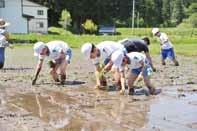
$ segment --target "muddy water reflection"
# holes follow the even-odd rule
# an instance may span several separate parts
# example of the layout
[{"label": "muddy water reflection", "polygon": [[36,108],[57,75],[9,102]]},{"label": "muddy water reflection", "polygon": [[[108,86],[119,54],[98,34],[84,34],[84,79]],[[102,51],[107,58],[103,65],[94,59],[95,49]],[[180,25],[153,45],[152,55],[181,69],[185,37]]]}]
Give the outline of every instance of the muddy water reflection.
[{"label": "muddy water reflection", "polygon": [[66,126],[75,122],[75,125],[80,126],[82,122],[80,116],[80,114],[76,115],[76,116],[80,117],[78,118],[73,117],[74,115],[72,112],[72,108],[71,108],[67,105],[71,104],[72,105],[75,101],[75,100],[60,92],[51,92],[49,91],[44,93],[38,94],[30,93],[32,94],[20,94],[15,96],[11,98],[11,103],[17,105],[15,106],[26,110],[31,113],[34,116],[40,117],[43,120],[48,123],[52,126],[56,128],[62,128]]},{"label": "muddy water reflection", "polygon": [[186,90],[188,90],[186,92],[182,91],[180,92],[176,90],[180,90],[179,89],[175,87],[175,88],[170,87],[165,93],[165,96],[161,97],[159,97],[157,101],[153,104],[151,105],[151,109],[149,113],[149,119],[148,123],[146,127],[151,128],[162,130],[174,131],[178,131],[182,130],[187,131],[196,131],[197,129],[196,124],[197,126],[197,105],[193,104],[197,102],[197,96],[196,92],[192,92],[192,90],[197,87],[195,87],[188,91],[189,89],[188,87],[184,88],[181,89]]},{"label": "muddy water reflection", "polygon": [[73,91],[60,92],[48,91],[37,94],[33,93],[29,94],[19,94],[10,98],[10,103],[15,105],[32,113],[32,116],[38,117],[44,121],[48,123],[59,131],[70,130],[81,130],[86,131],[107,130],[123,131],[135,129],[148,130],[182,130],[180,129],[189,130],[196,130],[197,117],[195,117],[197,113],[197,105],[195,104],[197,99],[197,94],[190,92],[185,93],[184,95],[180,95],[176,88],[170,88],[170,90],[165,90],[164,93],[156,97],[136,96],[135,97],[129,96],[120,96],[115,92],[108,92],[91,90],[86,88],[84,89],[80,89]]}]

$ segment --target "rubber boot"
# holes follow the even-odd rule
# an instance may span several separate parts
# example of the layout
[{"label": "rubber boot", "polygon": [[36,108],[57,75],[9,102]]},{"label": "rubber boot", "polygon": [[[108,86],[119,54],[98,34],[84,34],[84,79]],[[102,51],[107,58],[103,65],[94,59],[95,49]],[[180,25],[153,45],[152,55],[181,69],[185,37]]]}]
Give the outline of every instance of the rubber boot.
[{"label": "rubber boot", "polygon": [[134,87],[132,88],[130,88],[129,91],[129,95],[134,95]]},{"label": "rubber boot", "polygon": [[4,62],[0,62],[0,68],[1,70],[4,66]]},{"label": "rubber boot", "polygon": [[60,82],[60,80],[58,79],[56,79],[55,82]]},{"label": "rubber boot", "polygon": [[179,66],[179,64],[177,60],[175,63],[175,66]]},{"label": "rubber boot", "polygon": [[60,83],[63,85],[64,84],[66,79],[66,75],[61,75],[61,79]]},{"label": "rubber boot", "polygon": [[163,91],[160,89],[156,89],[152,87],[148,87],[149,91],[151,95],[157,95],[161,93]]},{"label": "rubber boot", "polygon": [[103,75],[99,78],[101,86],[107,86],[107,82],[106,77],[104,77]]}]

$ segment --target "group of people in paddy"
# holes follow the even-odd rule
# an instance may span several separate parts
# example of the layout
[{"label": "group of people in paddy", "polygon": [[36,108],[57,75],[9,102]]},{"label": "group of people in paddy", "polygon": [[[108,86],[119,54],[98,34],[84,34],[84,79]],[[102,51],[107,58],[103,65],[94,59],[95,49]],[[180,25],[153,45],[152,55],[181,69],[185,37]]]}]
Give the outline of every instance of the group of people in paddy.
[{"label": "group of people in paddy", "polygon": [[[106,86],[105,82],[101,81],[101,77],[105,79],[104,75],[109,72],[112,72],[112,76],[114,80],[114,84],[117,90],[123,95],[126,91],[130,94],[135,95],[134,84],[136,80],[139,76],[142,76],[146,87],[151,95],[156,95],[160,93],[162,89],[156,89],[154,85],[151,81],[151,72],[155,72],[156,70],[152,59],[150,53],[148,46],[150,45],[150,41],[148,37],[143,38],[129,38],[121,40],[117,42],[113,41],[104,41],[97,44],[88,43],[83,44],[81,48],[81,52],[88,63],[90,59],[95,67],[95,77],[96,81],[95,88],[102,89],[104,85]],[[68,65],[72,64],[71,61],[73,53],[72,50],[67,43],[59,40],[55,40],[47,43],[39,42],[35,43],[33,48],[34,52],[34,55],[38,57],[38,61],[34,77],[32,81],[32,85],[35,85],[42,67],[44,61],[47,56],[52,60],[49,62],[50,68],[50,73],[54,81],[59,83],[64,84],[66,79],[66,70]],[[160,42],[161,48],[161,64],[166,65],[165,59],[167,58],[171,59],[176,67],[180,65],[176,59],[172,43],[171,43],[166,34],[161,32],[158,28],[153,28],[152,31],[153,35],[157,37]],[[3,68],[5,60],[5,48],[8,47],[13,48],[13,45],[9,44],[9,33],[7,32],[5,27],[10,25],[2,19],[0,19],[0,68]],[[126,67],[129,68],[129,73],[128,77],[129,78],[125,77],[126,71],[125,72]]]}]

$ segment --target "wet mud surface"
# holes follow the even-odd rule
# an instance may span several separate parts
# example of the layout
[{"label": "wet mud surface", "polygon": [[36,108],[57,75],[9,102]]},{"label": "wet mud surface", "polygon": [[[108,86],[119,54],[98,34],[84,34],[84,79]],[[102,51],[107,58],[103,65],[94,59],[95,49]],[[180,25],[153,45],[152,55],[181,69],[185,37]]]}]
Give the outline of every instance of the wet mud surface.
[{"label": "wet mud surface", "polygon": [[[93,88],[95,83],[93,70],[95,69],[91,64],[83,59],[79,49],[75,49],[73,59],[71,64],[68,68],[67,74],[68,78],[64,86],[54,82],[49,75],[49,67],[45,64],[36,85],[32,87],[31,82],[37,61],[37,58],[33,57],[33,53],[30,47],[23,48],[17,48],[12,51],[7,49],[7,58],[4,70],[0,70],[0,130],[3,131],[132,131],[136,130],[143,131],[178,131],[182,130],[187,131],[197,131],[197,60],[192,57],[177,56],[181,66],[176,67],[169,61],[166,66],[161,66],[159,56],[153,56],[157,71],[156,73],[152,73],[152,81],[157,87],[162,89],[162,93],[156,96],[147,96],[143,95],[137,96],[124,96],[113,90],[97,90]],[[141,82],[136,83],[136,85],[144,87],[142,80]],[[112,85],[112,80],[108,79],[109,85]]]}]

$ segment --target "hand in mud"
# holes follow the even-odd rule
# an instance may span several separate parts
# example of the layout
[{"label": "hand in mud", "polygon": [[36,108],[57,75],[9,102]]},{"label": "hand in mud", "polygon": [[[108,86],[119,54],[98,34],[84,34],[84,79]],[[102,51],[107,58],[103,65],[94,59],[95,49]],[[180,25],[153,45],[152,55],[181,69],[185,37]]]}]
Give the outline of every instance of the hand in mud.
[{"label": "hand in mud", "polygon": [[32,85],[35,85],[36,83],[36,79],[33,79],[32,81]]},{"label": "hand in mud", "polygon": [[101,71],[101,74],[105,75],[107,72],[107,70],[103,68]]},{"label": "hand in mud", "polygon": [[98,89],[102,86],[98,85],[95,85],[94,88],[96,89]]},{"label": "hand in mud", "polygon": [[121,89],[119,93],[122,95],[126,94],[125,93],[125,89]]}]

